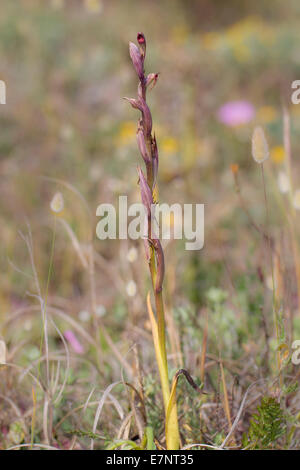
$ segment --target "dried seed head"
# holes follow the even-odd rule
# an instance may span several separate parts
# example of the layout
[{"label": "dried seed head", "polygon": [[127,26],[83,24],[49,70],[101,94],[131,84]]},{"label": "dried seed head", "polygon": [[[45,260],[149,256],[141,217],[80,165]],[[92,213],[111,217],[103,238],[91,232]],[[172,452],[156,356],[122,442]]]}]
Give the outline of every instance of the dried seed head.
[{"label": "dried seed head", "polygon": [[295,209],[300,210],[300,189],[297,189],[294,194],[293,200],[293,204],[295,208]]},{"label": "dried seed head", "polygon": [[137,289],[136,283],[132,280],[130,280],[126,286],[126,291],[128,296],[130,297],[134,297],[136,295]]},{"label": "dried seed head", "polygon": [[278,175],[278,186],[281,193],[285,194],[289,192],[291,188],[289,179],[286,173],[282,171],[280,171]]},{"label": "dried seed head", "polygon": [[0,364],[6,364],[6,345],[4,341],[2,340],[0,340]]},{"label": "dried seed head", "polygon": [[137,260],[138,256],[138,252],[136,248],[134,247],[130,248],[130,249],[127,254],[127,260],[131,263],[135,262]]},{"label": "dried seed head", "polygon": [[264,162],[269,156],[269,150],[268,145],[263,129],[259,126],[254,129],[254,130],[252,138],[252,155],[255,161],[260,164]]},{"label": "dried seed head", "polygon": [[51,210],[56,213],[60,213],[64,208],[64,201],[63,196],[61,192],[57,192],[52,199],[50,206]]},{"label": "dried seed head", "polygon": [[137,74],[138,75],[140,80],[144,80],[144,73],[143,58],[141,54],[140,50],[134,43],[130,42],[129,45],[129,50],[131,59]]}]

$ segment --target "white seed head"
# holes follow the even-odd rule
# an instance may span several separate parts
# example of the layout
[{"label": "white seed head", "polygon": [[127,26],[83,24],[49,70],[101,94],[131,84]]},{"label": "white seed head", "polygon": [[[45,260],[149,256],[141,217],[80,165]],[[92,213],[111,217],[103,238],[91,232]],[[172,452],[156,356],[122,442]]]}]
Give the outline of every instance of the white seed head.
[{"label": "white seed head", "polygon": [[295,208],[295,209],[300,210],[300,189],[297,189],[294,194],[293,200],[293,204]]},{"label": "white seed head", "polygon": [[254,130],[252,138],[252,155],[255,161],[260,164],[264,162],[269,156],[269,150],[267,141],[263,130],[262,127],[258,126]]},{"label": "white seed head", "polygon": [[31,331],[32,327],[32,320],[30,319],[28,319],[24,321],[23,326],[24,330],[27,331]]},{"label": "white seed head", "polygon": [[138,254],[137,249],[134,247],[130,248],[130,249],[127,254],[127,259],[130,263],[134,263],[132,262],[136,261]]},{"label": "white seed head", "polygon": [[63,196],[61,192],[57,192],[52,199],[50,206],[51,210],[56,213],[60,213],[64,208],[64,201]]},{"label": "white seed head", "polygon": [[290,190],[290,181],[286,173],[282,171],[280,171],[278,175],[278,183],[279,191],[284,194],[288,193]]},{"label": "white seed head", "polygon": [[96,309],[95,313],[96,317],[100,318],[104,316],[106,314],[106,310],[105,306],[100,304],[100,305],[97,306]]},{"label": "white seed head", "polygon": [[129,281],[126,287],[126,291],[128,296],[130,297],[134,297],[136,293],[137,289],[136,283],[132,280],[130,281]]},{"label": "white seed head", "polygon": [[90,320],[91,316],[89,312],[85,310],[81,310],[78,315],[78,316],[80,320],[80,321],[84,322],[88,322]]},{"label": "white seed head", "polygon": [[0,364],[6,364],[6,345],[4,341],[2,340],[0,340]]}]

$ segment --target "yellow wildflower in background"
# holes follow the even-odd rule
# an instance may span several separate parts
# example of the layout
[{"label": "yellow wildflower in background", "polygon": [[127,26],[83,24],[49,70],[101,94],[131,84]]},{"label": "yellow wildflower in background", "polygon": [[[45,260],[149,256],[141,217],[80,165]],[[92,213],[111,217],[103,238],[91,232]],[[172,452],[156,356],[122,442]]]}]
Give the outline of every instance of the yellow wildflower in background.
[{"label": "yellow wildflower in background", "polygon": [[281,146],[276,146],[272,148],[270,153],[272,161],[277,164],[281,164],[285,159],[285,151],[283,147]]},{"label": "yellow wildflower in background", "polygon": [[261,18],[253,16],[249,16],[235,23],[225,30],[224,36],[237,60],[241,62],[245,62],[250,60],[252,56],[251,45],[253,38],[259,41],[263,45],[270,46],[273,42],[274,36],[274,32],[269,25],[261,20]]},{"label": "yellow wildflower in background", "polygon": [[101,12],[103,6],[102,1],[103,0],[85,0],[85,6],[88,12],[93,13],[97,13]]},{"label": "yellow wildflower in background", "polygon": [[121,146],[125,144],[129,141],[134,139],[136,135],[136,123],[132,121],[125,121],[120,127],[117,139],[118,144]]},{"label": "yellow wildflower in background", "polygon": [[201,37],[204,48],[211,50],[217,49],[218,46],[220,42],[220,34],[216,32],[210,32],[203,34]]},{"label": "yellow wildflower in background", "polygon": [[55,9],[59,9],[63,7],[64,5],[64,0],[52,0],[52,5]]},{"label": "yellow wildflower in background", "polygon": [[172,154],[177,153],[179,149],[179,145],[178,140],[170,136],[162,139],[161,142],[160,147],[162,152],[165,153]]},{"label": "yellow wildflower in background", "polygon": [[179,25],[172,28],[171,33],[171,37],[174,43],[178,45],[180,45],[186,42],[187,39],[189,34],[188,30],[186,26],[182,24],[183,25]]},{"label": "yellow wildflower in background", "polygon": [[272,122],[276,119],[278,115],[277,111],[274,107],[270,106],[264,106],[260,108],[259,108],[257,112],[258,120],[264,123],[268,123]]},{"label": "yellow wildflower in background", "polygon": [[251,57],[251,52],[248,46],[242,42],[234,42],[232,46],[233,50],[233,54],[238,61],[241,62],[247,62]]},{"label": "yellow wildflower in background", "polygon": [[245,41],[251,37],[255,37],[259,39],[261,43],[269,45],[272,44],[275,34],[272,28],[258,16],[248,16],[230,26],[226,31],[226,36],[233,42],[240,42]]}]

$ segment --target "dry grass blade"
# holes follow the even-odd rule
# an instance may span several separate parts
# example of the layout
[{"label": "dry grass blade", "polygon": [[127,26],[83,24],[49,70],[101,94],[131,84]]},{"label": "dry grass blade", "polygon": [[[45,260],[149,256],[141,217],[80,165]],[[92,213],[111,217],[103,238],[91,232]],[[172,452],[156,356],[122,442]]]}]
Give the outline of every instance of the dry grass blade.
[{"label": "dry grass blade", "polygon": [[[221,376],[222,384],[224,396],[224,403],[225,415],[227,419],[229,429],[232,429],[232,423],[231,418],[230,407],[229,402],[227,389],[224,371],[223,365],[221,361],[220,360],[220,364]],[[234,440],[233,431],[231,434],[233,444],[235,443]]]}]

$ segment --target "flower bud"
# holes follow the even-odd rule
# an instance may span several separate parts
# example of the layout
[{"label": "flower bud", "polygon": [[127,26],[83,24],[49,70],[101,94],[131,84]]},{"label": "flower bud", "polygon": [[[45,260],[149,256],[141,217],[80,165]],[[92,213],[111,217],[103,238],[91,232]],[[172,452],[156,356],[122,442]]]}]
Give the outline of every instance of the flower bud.
[{"label": "flower bud", "polygon": [[140,126],[137,131],[137,141],[139,150],[141,154],[146,165],[146,166],[150,164],[151,163],[149,155],[147,149],[145,141],[144,133],[142,128]]},{"label": "flower bud", "polygon": [[145,208],[148,218],[151,217],[151,207],[153,203],[152,194],[152,193],[147,182],[145,177],[140,167],[138,167],[139,181],[141,193],[141,196],[142,202]]},{"label": "flower bud", "polygon": [[144,130],[145,132],[146,138],[151,136],[152,126],[152,118],[150,110],[144,99],[141,98],[139,101],[140,107],[140,109],[142,113]]},{"label": "flower bud", "polygon": [[124,99],[130,103],[132,107],[136,109],[140,109],[140,107],[138,103],[138,100],[133,98],[124,97],[123,99]]},{"label": "flower bud", "polygon": [[142,57],[143,62],[144,61],[146,53],[146,39],[143,33],[141,32],[140,31],[137,35],[137,40],[140,48],[140,52]]},{"label": "flower bud", "polygon": [[130,42],[129,45],[129,50],[131,59],[137,74],[138,75],[140,80],[144,80],[144,72],[143,59],[141,53],[139,49],[134,43]]},{"label": "flower bud", "polygon": [[141,111],[142,115],[142,121],[144,129],[146,136],[146,138],[151,136],[152,126],[152,118],[150,110],[144,99],[140,97],[137,99],[125,97],[123,98],[128,101],[132,106],[133,108],[138,109]]},{"label": "flower bud", "polygon": [[145,83],[146,87],[149,87],[149,91],[156,85],[158,78],[158,73],[151,73],[147,75]]}]

